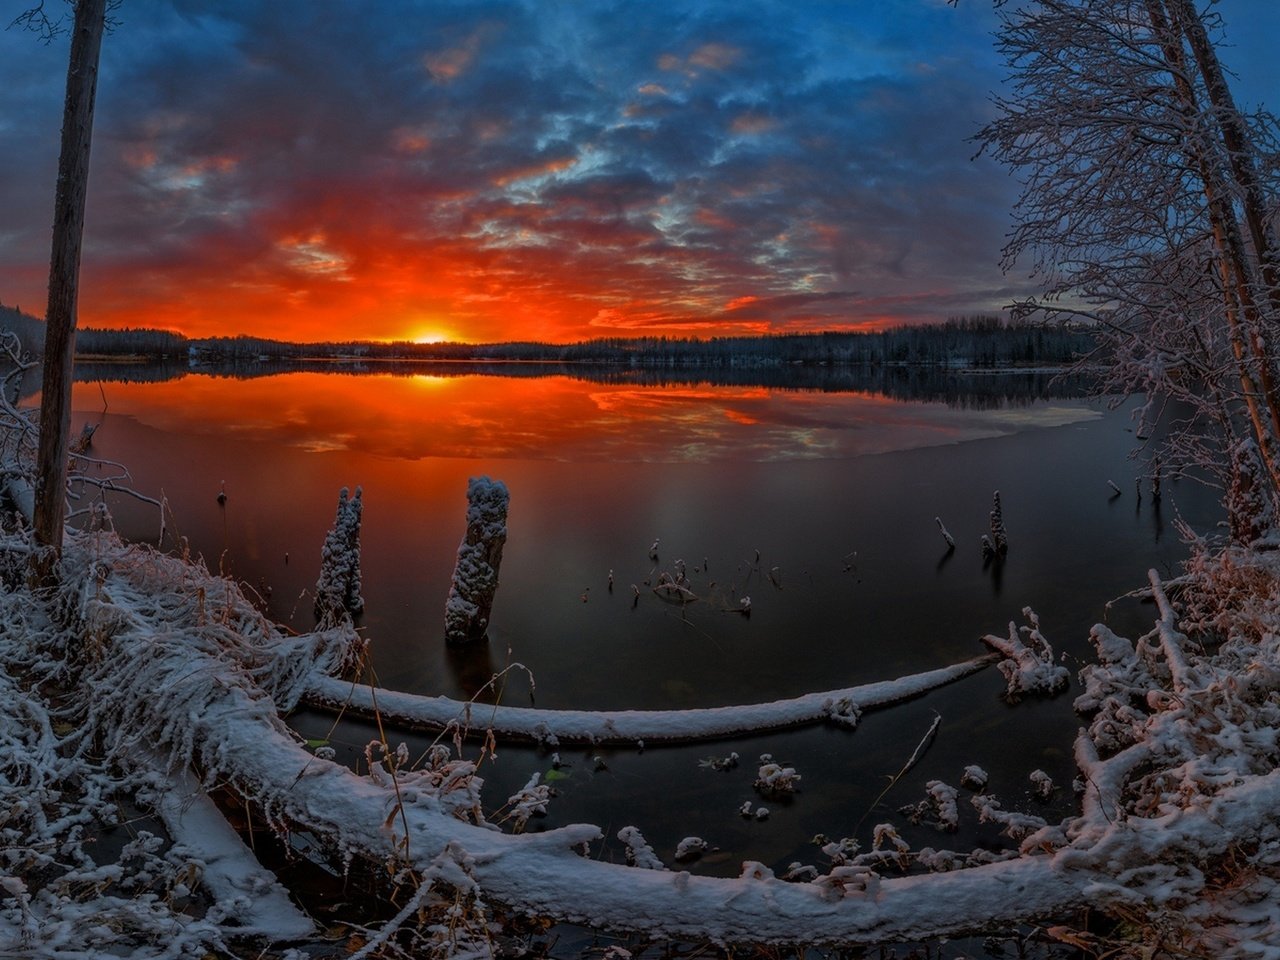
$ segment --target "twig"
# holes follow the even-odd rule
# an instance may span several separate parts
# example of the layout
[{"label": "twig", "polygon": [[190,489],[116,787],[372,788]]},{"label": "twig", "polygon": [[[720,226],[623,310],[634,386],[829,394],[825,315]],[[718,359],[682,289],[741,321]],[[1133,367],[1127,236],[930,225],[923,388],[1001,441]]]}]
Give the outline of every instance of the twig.
[{"label": "twig", "polygon": [[935,719],[927,731],[901,769],[891,777],[889,782],[873,801],[871,805],[857,822],[854,829],[855,833],[883,798],[919,761],[933,740],[940,725],[942,719],[940,714],[935,714]]}]

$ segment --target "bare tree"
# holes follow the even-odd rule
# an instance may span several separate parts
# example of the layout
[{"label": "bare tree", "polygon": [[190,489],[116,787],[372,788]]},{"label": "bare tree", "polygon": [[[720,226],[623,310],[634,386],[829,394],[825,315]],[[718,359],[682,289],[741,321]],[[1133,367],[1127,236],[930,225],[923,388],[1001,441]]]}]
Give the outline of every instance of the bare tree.
[{"label": "bare tree", "polygon": [[[46,548],[38,574],[47,577],[61,548],[64,527],[71,386],[84,216],[100,47],[106,19],[106,0],[76,0],[72,30],[56,194],[43,367],[43,383],[37,463],[38,479],[35,498],[34,531],[39,545]],[[41,5],[25,13],[28,22],[50,28]]]},{"label": "bare tree", "polygon": [[1266,216],[1275,202],[1275,119],[1268,115],[1245,116],[1235,105],[1212,42],[1221,25],[1215,13],[1197,11],[1191,0],[1039,0],[1002,11],[1001,48],[1014,70],[1010,95],[996,99],[1001,114],[978,135],[980,143],[1021,172],[1024,186],[1004,262],[1027,258],[1045,286],[1045,299],[1019,304],[1020,310],[1092,318],[1104,333],[1110,366],[1109,388],[1125,394],[1145,393],[1147,420],[1161,420],[1170,399],[1185,401],[1190,412],[1169,423],[1173,459],[1217,469],[1228,486],[1247,471],[1254,494],[1273,504],[1280,492],[1280,396],[1275,339],[1280,312],[1275,235]]}]

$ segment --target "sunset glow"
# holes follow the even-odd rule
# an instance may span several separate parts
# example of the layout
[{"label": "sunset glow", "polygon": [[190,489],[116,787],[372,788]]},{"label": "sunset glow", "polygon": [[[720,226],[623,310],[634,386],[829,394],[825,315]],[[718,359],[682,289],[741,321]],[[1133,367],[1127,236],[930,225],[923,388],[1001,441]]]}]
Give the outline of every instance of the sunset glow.
[{"label": "sunset glow", "polygon": [[[1024,275],[1002,276],[998,262],[1016,184],[967,141],[987,116],[1002,73],[990,44],[991,5],[957,8],[932,0],[771,8],[768,14],[728,2],[624,8],[498,2],[383,5],[357,17],[333,16],[322,5],[184,3],[125,9],[103,47],[80,301],[82,325],[157,326],[196,336],[247,334],[293,340],[570,340],[652,334],[686,336],[878,327],[997,310],[1029,287]],[[66,49],[13,30],[0,33],[0,210],[0,302],[42,314]]]}]

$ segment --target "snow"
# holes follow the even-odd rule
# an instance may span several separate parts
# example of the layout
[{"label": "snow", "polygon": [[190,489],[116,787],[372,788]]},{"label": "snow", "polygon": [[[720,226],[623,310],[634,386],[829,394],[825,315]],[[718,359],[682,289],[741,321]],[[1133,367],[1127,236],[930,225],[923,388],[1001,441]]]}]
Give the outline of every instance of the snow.
[{"label": "snow", "polygon": [[985,788],[989,780],[989,773],[978,765],[967,765],[963,770],[960,782],[963,787],[980,792]]},{"label": "snow", "polygon": [[[1022,610],[1030,625],[1019,628],[1013,621],[1009,623],[1007,639],[990,634],[983,637],[983,642],[1004,656],[997,666],[1006,679],[1006,697],[1014,702],[1031,693],[1051,695],[1065,688],[1069,681],[1069,673],[1066,668],[1054,663],[1054,651],[1041,632],[1039,618],[1029,606]],[[1019,634],[1027,638],[1025,644]]]},{"label": "snow", "polygon": [[793,767],[785,766],[773,761],[767,753],[762,756],[756,779],[753,785],[756,789],[767,796],[791,793],[795,792],[797,788],[796,784],[801,778]]},{"label": "snow", "polygon": [[218,902],[226,904],[245,934],[256,933],[269,938],[284,940],[302,939],[315,933],[315,924],[294,905],[273,874],[263,868],[205,793],[188,769],[178,769],[169,773],[169,787],[156,793],[155,808],[173,842],[170,857],[183,857],[199,867],[199,881]]},{"label": "snow", "polygon": [[638,829],[633,826],[627,826],[619,830],[617,836],[623,843],[626,849],[626,857],[629,865],[642,869],[663,871],[667,869]]}]

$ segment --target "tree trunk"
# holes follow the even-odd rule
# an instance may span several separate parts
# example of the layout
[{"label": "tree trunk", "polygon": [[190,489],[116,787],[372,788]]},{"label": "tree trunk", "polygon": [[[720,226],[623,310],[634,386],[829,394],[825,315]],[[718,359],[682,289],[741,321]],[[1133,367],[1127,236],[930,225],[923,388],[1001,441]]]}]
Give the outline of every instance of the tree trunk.
[{"label": "tree trunk", "polygon": [[[1170,17],[1164,0],[1147,0],[1146,4],[1151,23],[1169,66],[1187,121],[1185,154],[1192,169],[1197,173],[1204,192],[1224,301],[1224,314],[1245,405],[1270,484],[1272,501],[1280,497],[1280,451],[1275,447],[1280,430],[1280,396],[1271,375],[1271,361],[1262,332],[1261,318],[1252,293],[1251,270],[1237,215],[1230,202],[1230,185],[1222,182],[1224,170],[1215,160],[1204,137],[1192,137],[1201,108],[1181,42],[1191,29],[1184,11],[1175,6]],[[1191,10],[1195,24],[1203,35],[1203,25]],[[1223,145],[1228,153],[1236,152],[1229,148],[1223,131]],[[1177,5],[1181,0],[1167,0]],[[1219,73],[1218,80],[1226,87]]]},{"label": "tree trunk", "polygon": [[1259,265],[1266,298],[1272,309],[1280,311],[1280,252],[1275,235],[1268,227],[1266,205],[1255,165],[1256,151],[1250,141],[1247,128],[1234,100],[1220,63],[1202,21],[1189,0],[1168,0],[1175,21],[1188,42],[1203,80],[1218,125],[1221,130],[1232,174],[1238,186],[1246,224]]},{"label": "tree trunk", "polygon": [[47,578],[61,550],[65,513],[68,443],[78,287],[93,118],[101,41],[104,29],[106,0],[77,0],[68,69],[55,206],[43,366],[43,378],[34,519],[36,542],[47,549],[36,571],[41,580]]}]

